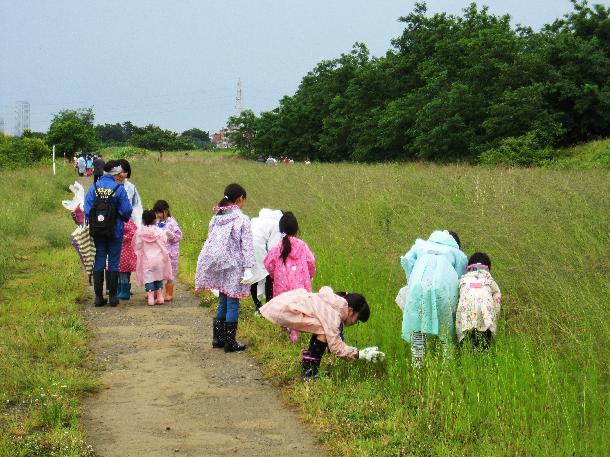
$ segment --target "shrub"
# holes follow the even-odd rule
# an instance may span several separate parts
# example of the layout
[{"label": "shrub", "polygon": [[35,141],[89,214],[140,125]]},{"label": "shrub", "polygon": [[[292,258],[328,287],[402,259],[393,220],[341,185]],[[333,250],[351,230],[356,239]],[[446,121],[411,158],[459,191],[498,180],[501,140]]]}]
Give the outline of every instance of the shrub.
[{"label": "shrub", "polygon": [[35,163],[46,157],[50,156],[51,152],[50,148],[41,140],[37,138],[15,138],[7,140],[4,136],[0,141],[0,169],[12,169],[27,166]]}]

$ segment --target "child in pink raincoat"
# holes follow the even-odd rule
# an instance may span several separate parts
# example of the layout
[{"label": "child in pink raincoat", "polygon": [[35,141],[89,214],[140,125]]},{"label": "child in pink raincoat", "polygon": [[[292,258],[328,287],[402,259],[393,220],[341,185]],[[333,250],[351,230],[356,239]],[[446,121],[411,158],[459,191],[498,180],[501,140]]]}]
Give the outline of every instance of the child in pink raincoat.
[{"label": "child in pink raincoat", "polygon": [[266,319],[280,326],[293,328],[299,331],[313,334],[308,349],[302,352],[302,374],[303,380],[317,379],[322,356],[327,348],[337,356],[349,360],[361,358],[370,361],[383,360],[385,354],[379,351],[377,347],[371,347],[360,350],[349,346],[343,341],[342,334],[343,327],[354,325],[359,321],[366,322],[370,314],[370,310],[365,298],[361,294],[342,292],[334,293],[330,287],[325,286],[317,293],[312,293],[302,288],[280,294],[261,307],[260,312]]},{"label": "child in pink raincoat", "polygon": [[144,285],[147,293],[148,306],[152,306],[164,303],[163,290],[163,280],[172,279],[171,265],[169,255],[166,246],[167,237],[163,230],[159,228],[155,225],[155,213],[151,210],[147,210],[143,212],[142,221],[143,225],[137,229],[133,239],[133,246],[137,256],[137,265],[136,269],[137,283],[139,286]]},{"label": "child in pink raincoat", "polygon": [[[157,220],[157,226],[165,231],[167,238],[167,242],[166,246],[169,254],[172,270],[172,276],[176,277],[178,273],[178,265],[180,244],[183,234],[176,220],[171,216],[169,204],[164,200],[158,200],[153,207]],[[171,279],[166,281],[165,290],[166,288],[165,301],[171,301],[173,298],[174,287],[173,280]]]},{"label": "child in pink raincoat", "polygon": [[249,218],[241,211],[246,199],[246,190],[240,185],[234,182],[225,188],[223,198],[214,210],[215,214],[210,221],[207,238],[199,255],[195,279],[195,290],[219,290],[219,303],[216,316],[213,321],[213,336],[212,347],[223,348],[225,352],[245,351],[246,346],[236,341],[236,335],[240,304],[238,299],[250,296],[250,284],[255,280],[252,271],[255,261],[252,232]]},{"label": "child in pink raincoat", "polygon": [[[312,278],[315,274],[316,270],[315,258],[306,243],[295,236],[299,230],[297,218],[290,212],[285,212],[280,219],[279,226],[282,237],[281,242],[271,249],[265,258],[264,263],[265,267],[273,281],[273,295],[276,296],[288,291],[302,288],[310,292],[312,291]],[[290,338],[292,342],[298,341],[298,335],[295,329],[290,329]]]}]

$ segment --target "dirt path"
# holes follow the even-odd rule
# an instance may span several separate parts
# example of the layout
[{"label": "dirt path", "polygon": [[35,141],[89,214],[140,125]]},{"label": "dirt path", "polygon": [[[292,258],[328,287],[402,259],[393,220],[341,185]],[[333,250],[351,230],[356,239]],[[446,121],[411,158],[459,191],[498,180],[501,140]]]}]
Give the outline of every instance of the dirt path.
[{"label": "dirt path", "polygon": [[274,388],[263,378],[257,364],[246,354],[225,354],[223,350],[211,348],[211,312],[197,306],[197,300],[183,285],[178,285],[174,303],[149,308],[144,303],[143,292],[137,291],[131,301],[116,308],[87,306],[85,314],[95,335],[92,345],[93,352],[105,370],[101,374],[102,391],[84,400],[82,422],[90,443],[98,454],[103,457],[120,456],[264,456],[324,455],[314,435],[281,402]]}]

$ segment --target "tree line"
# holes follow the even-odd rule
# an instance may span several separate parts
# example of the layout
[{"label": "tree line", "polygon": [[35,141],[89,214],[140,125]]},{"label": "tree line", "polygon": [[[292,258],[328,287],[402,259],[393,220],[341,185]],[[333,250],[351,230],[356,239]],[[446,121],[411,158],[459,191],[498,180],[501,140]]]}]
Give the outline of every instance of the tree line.
[{"label": "tree line", "polygon": [[304,77],[294,95],[283,97],[275,109],[257,115],[249,110],[228,119],[232,140],[245,156],[285,155],[298,160],[343,161],[429,160],[445,162],[458,161],[521,164],[539,164],[554,158],[556,148],[607,136],[610,132],[610,7],[573,0],[573,11],[536,31],[528,27],[512,26],[508,15],[495,15],[473,3],[459,16],[443,13],[428,15],[425,2],[417,3],[411,13],[399,19],[404,25],[403,33],[391,41],[391,48],[381,57],[372,57],[364,43],[356,43],[350,52],[332,60],[322,61]]},{"label": "tree line", "polygon": [[179,134],[152,124],[140,127],[129,121],[122,123],[94,125],[94,113],[92,108],[61,110],[53,116],[48,132],[33,132],[29,130],[24,131],[22,136],[13,138],[5,134],[0,134],[0,169],[26,166],[51,156],[51,146],[56,145],[56,155],[71,158],[78,152],[92,152],[99,148],[110,146],[131,146],[158,151],[208,149],[214,147],[208,132],[197,128],[187,130]]}]

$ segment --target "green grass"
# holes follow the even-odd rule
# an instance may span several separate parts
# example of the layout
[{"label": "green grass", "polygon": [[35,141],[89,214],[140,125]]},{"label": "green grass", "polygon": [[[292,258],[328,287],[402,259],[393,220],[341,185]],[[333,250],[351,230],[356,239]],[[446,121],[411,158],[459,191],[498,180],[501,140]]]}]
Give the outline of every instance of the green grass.
[{"label": "green grass", "polygon": [[59,166],[58,176],[53,177],[48,166],[1,173],[0,199],[4,202],[0,207],[2,234],[0,243],[0,456],[91,456],[91,450],[86,446],[78,421],[78,397],[84,392],[94,390],[94,381],[82,366],[89,355],[86,344],[88,332],[79,314],[78,304],[84,290],[83,275],[76,256],[69,242],[69,234],[75,228],[69,214],[61,205],[61,200],[70,196],[67,186],[74,178],[72,168]]},{"label": "green grass", "polygon": [[[212,206],[220,200],[225,184],[237,180],[249,191],[245,212],[254,217],[262,206],[295,211],[302,229],[301,235],[315,252],[319,269],[313,285],[363,292],[373,308],[370,322],[347,329],[347,343],[360,347],[378,345],[387,353],[386,363],[374,365],[325,357],[324,365],[332,369],[332,378],[306,384],[299,382],[299,345],[290,345],[282,332],[264,320],[251,318],[252,302],[243,300],[240,331],[251,343],[249,350],[262,362],[268,376],[282,387],[286,400],[297,406],[334,455],[410,455],[417,456],[496,455],[606,455],[610,446],[608,413],[609,309],[609,227],[607,215],[608,176],[605,170],[505,169],[419,164],[327,164],[268,166],[214,153],[194,152],[189,155],[166,153],[162,162],[154,155],[132,159],[133,179],[148,208],[159,198],[167,199],[184,232],[180,270],[182,278],[192,284],[197,257],[205,239]],[[67,237],[73,227],[68,212],[60,206],[60,199],[69,197],[66,187],[75,177],[70,167],[61,167],[55,179],[46,167],[1,173],[0,301],[0,456],[76,456],[89,454],[78,423],[78,396],[95,387],[83,365],[88,355],[86,347],[87,331],[78,313],[84,278]],[[418,237],[425,237],[437,227],[458,231],[468,254],[480,249],[490,254],[504,299],[495,351],[488,355],[466,355],[444,362],[436,341],[430,342],[428,363],[421,373],[411,370],[408,345],[400,338],[401,314],[393,299],[405,281],[398,259]]]},{"label": "green grass", "polygon": [[[371,321],[346,330],[347,343],[360,347],[378,345],[388,354],[385,364],[348,363],[328,356],[323,363],[332,366],[332,378],[312,384],[299,382],[299,345],[289,345],[285,336],[267,322],[251,318],[251,301],[243,301],[240,331],[251,343],[249,351],[262,361],[268,376],[283,387],[286,399],[297,406],[320,433],[329,450],[335,455],[410,455],[417,456],[496,455],[604,455],[610,447],[608,415],[609,307],[609,228],[607,215],[608,175],[602,170],[501,169],[421,164],[326,164],[271,166],[207,154],[184,156],[167,154],[163,162],[146,158],[132,162],[133,178],[148,208],[160,197],[168,201],[185,234],[182,244],[181,277],[192,284],[198,254],[206,236],[212,206],[220,200],[225,185],[236,180],[248,190],[245,212],[254,217],[262,206],[290,210],[298,217],[302,236],[316,254],[318,269],[313,288],[324,285],[364,293],[372,307]],[[425,237],[438,228],[458,231],[467,254],[480,249],[490,254],[504,300],[495,350],[490,355],[465,355],[446,362],[432,340],[427,364],[421,373],[411,370],[409,347],[400,337],[401,314],[393,299],[405,280],[398,261],[417,237]]]},{"label": "green grass", "polygon": [[569,148],[560,151],[559,158],[551,164],[551,167],[565,169],[569,168],[574,169],[610,168],[610,139],[593,141]]}]

